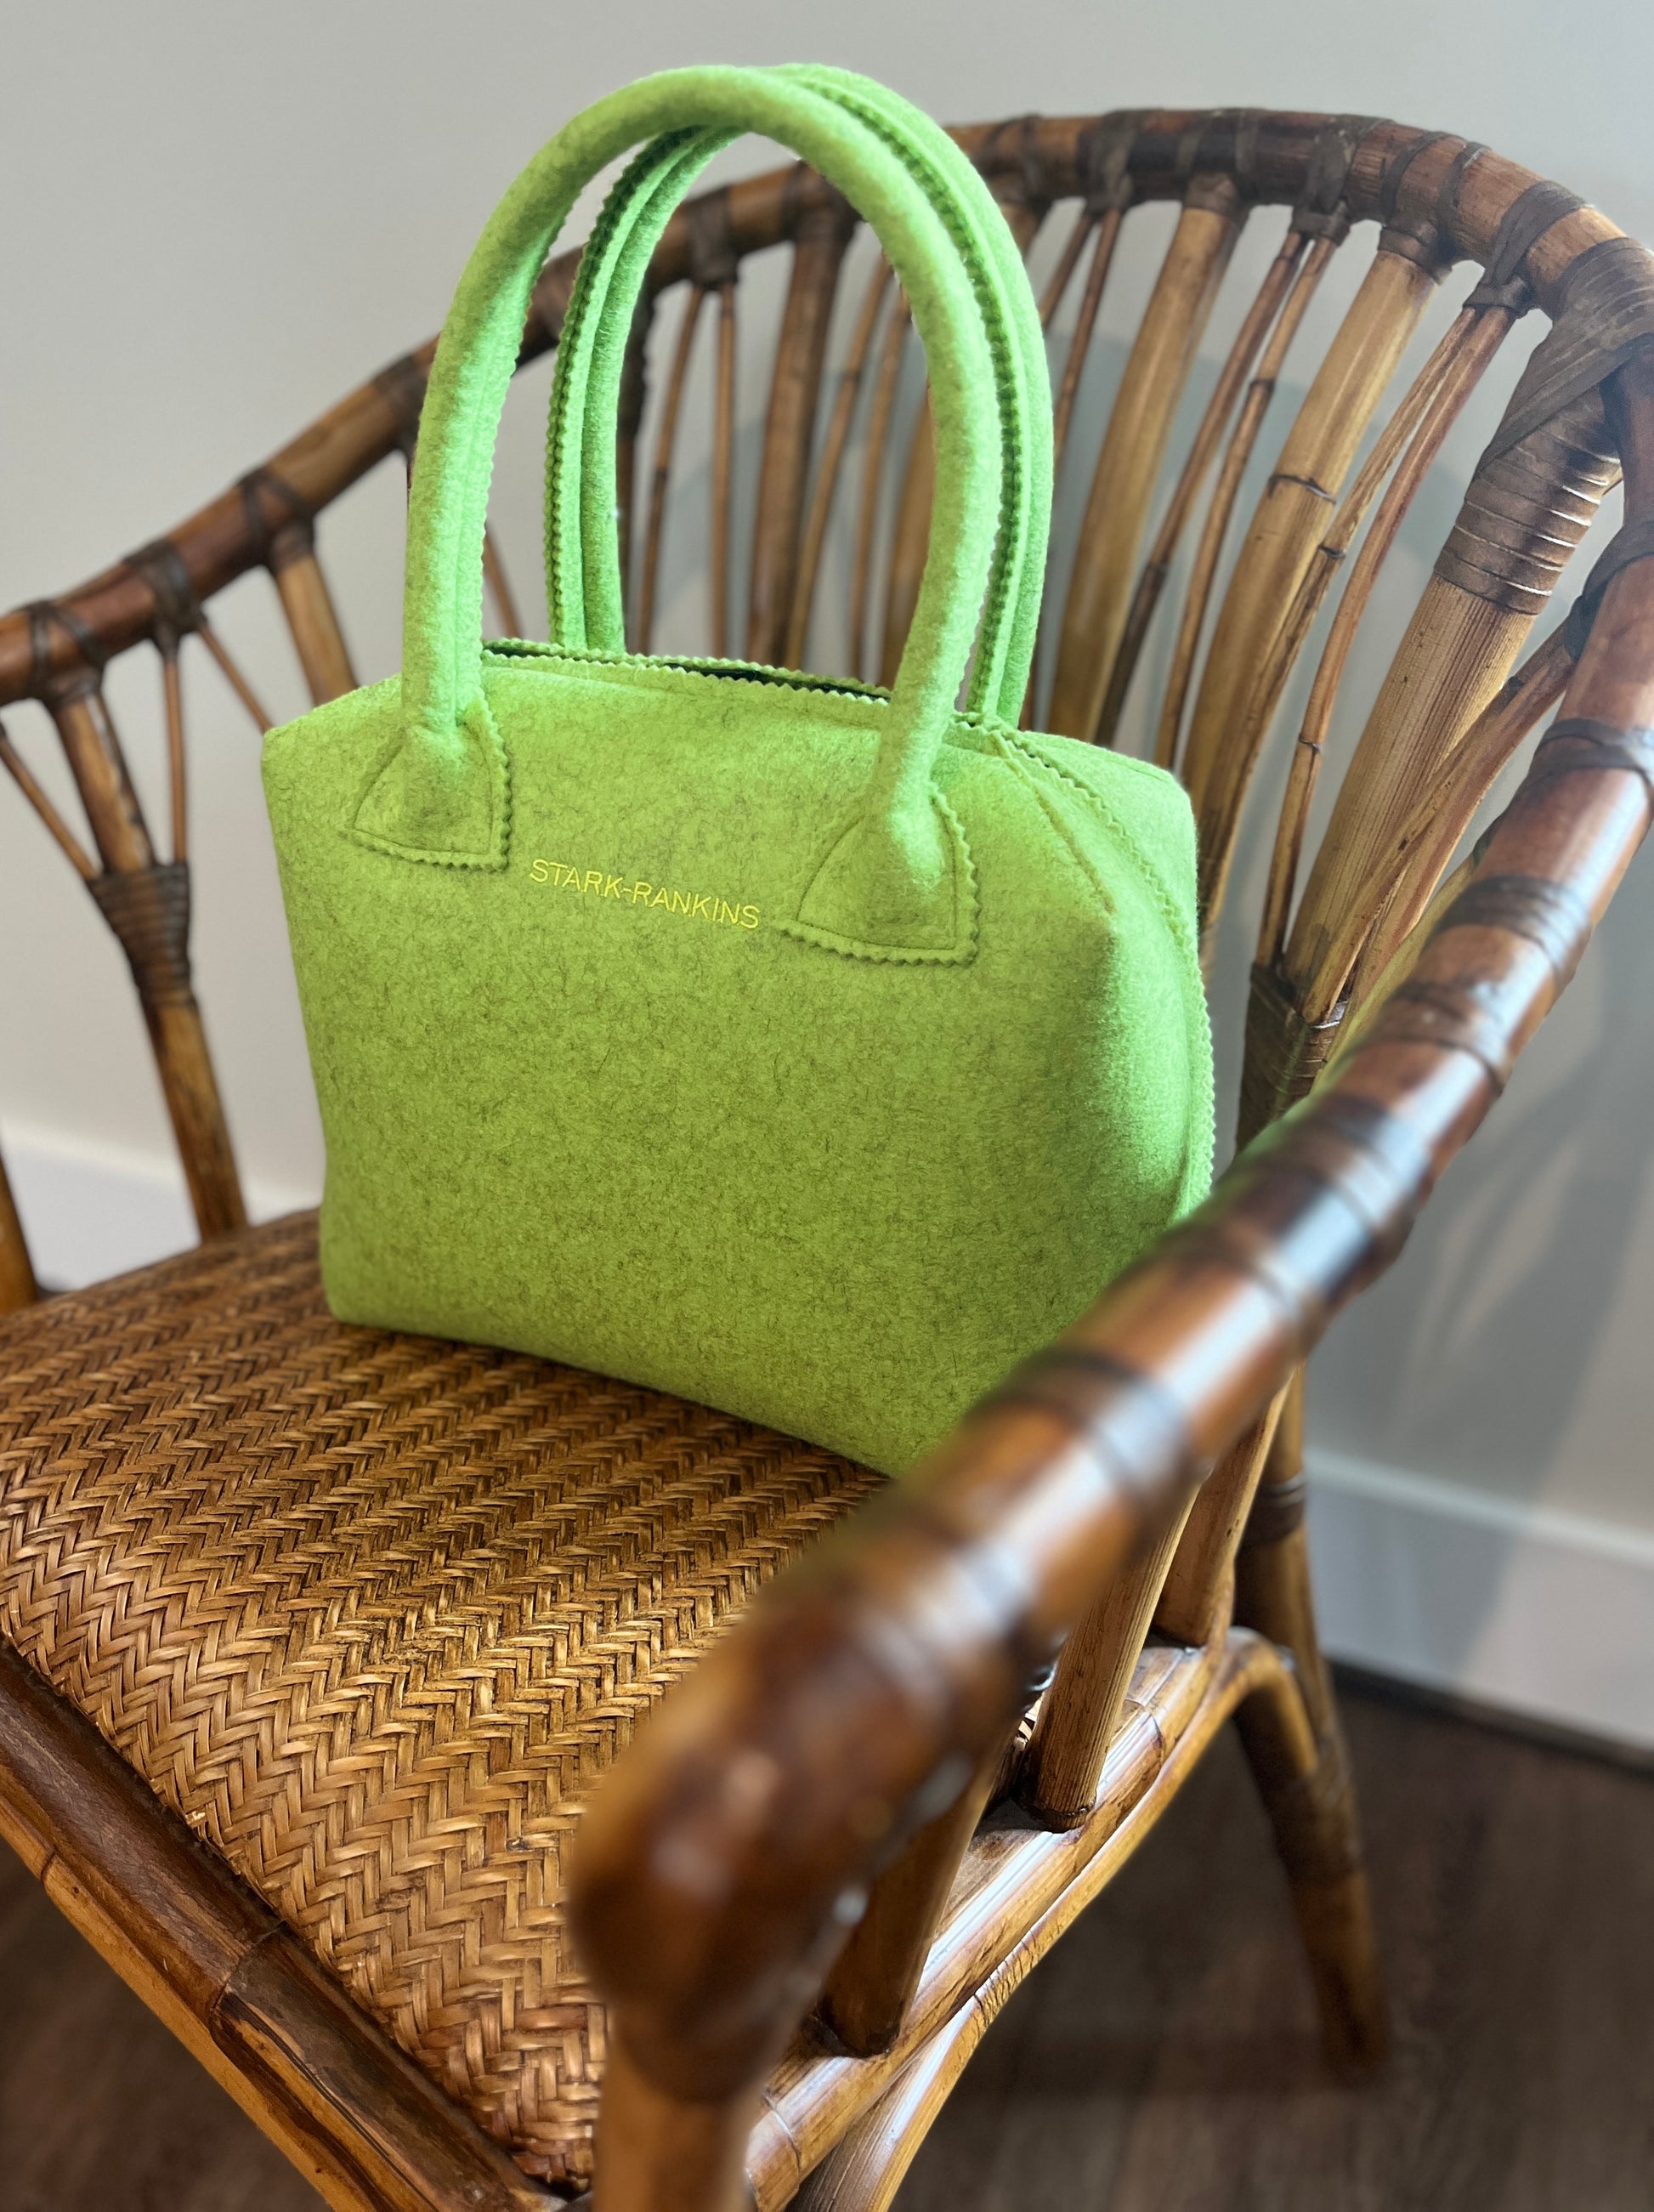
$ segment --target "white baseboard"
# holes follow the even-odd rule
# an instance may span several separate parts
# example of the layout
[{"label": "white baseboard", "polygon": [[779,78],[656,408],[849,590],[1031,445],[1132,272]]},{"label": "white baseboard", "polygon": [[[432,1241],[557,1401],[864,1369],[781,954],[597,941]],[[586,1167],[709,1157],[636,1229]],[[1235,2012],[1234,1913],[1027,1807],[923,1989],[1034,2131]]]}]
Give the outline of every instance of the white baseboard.
[{"label": "white baseboard", "polygon": [[[1310,1451],[1310,1531],[1324,1633],[1332,1654],[1376,1671],[1593,1735],[1654,1748],[1654,1535],[1318,1448]],[[12,1125],[5,1133],[4,1156],[39,1279],[57,1288],[76,1287],[187,1248],[194,1228],[178,1169],[166,1158],[87,1144]],[[314,1201],[314,1192],[254,1182],[248,1189],[249,1211],[260,1220]]]},{"label": "white baseboard", "polygon": [[[75,1289],[187,1249],[195,1240],[195,1226],[180,1170],[174,1158],[46,1133],[8,1122],[0,1147],[37,1277],[52,1289]],[[316,1193],[251,1178],[245,1185],[251,1218],[263,1221],[315,1201]]]},{"label": "white baseboard", "polygon": [[1597,1737],[1654,1749],[1654,1534],[1313,1448],[1308,1452],[1310,1538],[1324,1638],[1333,1655],[1401,1679]]}]

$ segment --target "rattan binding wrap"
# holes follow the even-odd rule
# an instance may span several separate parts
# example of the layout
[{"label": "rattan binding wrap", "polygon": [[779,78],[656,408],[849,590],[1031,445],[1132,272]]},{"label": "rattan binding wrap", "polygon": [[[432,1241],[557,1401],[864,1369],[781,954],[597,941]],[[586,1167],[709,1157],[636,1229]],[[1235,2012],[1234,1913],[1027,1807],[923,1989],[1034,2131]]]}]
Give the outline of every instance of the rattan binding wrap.
[{"label": "rattan binding wrap", "polygon": [[0,1326],[0,1627],[19,1650],[311,1945],[367,2011],[535,2175],[554,2182],[587,2179],[603,2050],[603,2012],[568,1959],[561,1915],[560,1856],[582,1798],[654,1701],[759,1585],[877,1484],[875,1477],[824,1452],[658,1394],[510,1354],[339,1326],[324,1309],[312,1216],[219,1241],[142,1275],[30,1309]]}]

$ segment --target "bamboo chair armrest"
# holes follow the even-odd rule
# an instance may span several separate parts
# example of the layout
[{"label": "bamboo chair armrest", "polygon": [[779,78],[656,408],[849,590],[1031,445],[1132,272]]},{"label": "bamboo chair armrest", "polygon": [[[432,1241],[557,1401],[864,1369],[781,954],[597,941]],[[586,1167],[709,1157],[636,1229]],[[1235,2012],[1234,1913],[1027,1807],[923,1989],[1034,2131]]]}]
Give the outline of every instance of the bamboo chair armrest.
[{"label": "bamboo chair armrest", "polygon": [[[1650,822],[1654,759],[1645,736],[1639,769],[1576,738],[1543,747],[1461,896],[1433,927],[1407,979],[1306,1102],[1248,1146],[1202,1207],[1117,1280],[1070,1331],[991,1395],[914,1471],[770,1589],[652,1718],[597,1794],[579,1834],[571,1878],[575,1936],[633,2069],[673,2100],[723,2100],[762,2078],[815,1995],[874,1875],[914,1831],[959,1795],[1027,1699],[1030,1681],[1086,1607],[1170,1525],[1204,1472],[1302,1360],[1333,1315],[1393,1260],[1437,1178],[1487,1112],[1521,1048],[1555,1000]],[[1654,561],[1641,560],[1611,582],[1562,709],[1565,719],[1634,732],[1654,724]],[[1654,422],[1654,395],[1624,394],[1628,513],[1654,503],[1630,433]]]}]

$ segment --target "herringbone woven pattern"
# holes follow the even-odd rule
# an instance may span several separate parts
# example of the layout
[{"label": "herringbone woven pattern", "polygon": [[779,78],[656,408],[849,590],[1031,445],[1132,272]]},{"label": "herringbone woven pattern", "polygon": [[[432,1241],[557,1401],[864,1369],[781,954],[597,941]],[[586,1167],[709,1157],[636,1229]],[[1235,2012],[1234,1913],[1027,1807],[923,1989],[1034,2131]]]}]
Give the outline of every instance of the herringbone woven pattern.
[{"label": "herringbone woven pattern", "polygon": [[569,1959],[560,1916],[560,1853],[584,1796],[648,1707],[760,1583],[875,1485],[875,1478],[824,1452],[669,1398],[519,1357],[337,1325],[322,1303],[310,1216],[220,1241],[157,1269],[23,1312],[0,1328],[0,1631],[306,1939],[382,2025],[534,2173],[550,2180],[586,2179],[603,2044],[602,2014]]}]

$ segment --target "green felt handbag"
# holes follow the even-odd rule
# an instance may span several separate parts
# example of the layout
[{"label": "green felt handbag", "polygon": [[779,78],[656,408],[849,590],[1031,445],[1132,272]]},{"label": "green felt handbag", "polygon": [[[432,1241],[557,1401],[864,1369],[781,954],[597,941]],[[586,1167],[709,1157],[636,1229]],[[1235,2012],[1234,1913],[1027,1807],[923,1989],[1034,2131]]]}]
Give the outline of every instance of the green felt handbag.
[{"label": "green felt handbag", "polygon": [[[461,278],[430,377],[410,497],[402,677],[322,707],[269,737],[264,770],[328,1152],[321,1255],[328,1298],[341,1318],[517,1347],[682,1395],[897,1471],[1021,1358],[1048,1340],[1208,1184],[1212,1143],[1211,1052],[1196,949],[1193,821],[1175,781],[1137,761],[1015,727],[1033,649],[1051,494],[1051,414],[1041,332],[1016,247],[981,179],[943,132],[888,91],[839,70],[718,68],[658,75],[597,103],[557,135],[506,192]],[[615,506],[616,399],[633,309],[664,222],[715,151],[748,130],[791,147],[839,186],[878,234],[906,294],[929,366],[937,458],[931,542],[908,642],[891,690],[742,664],[626,653]],[[481,643],[482,532],[494,444],[533,281],[579,191],[604,167],[639,146],[587,244],[557,355],[547,468],[548,643]]]}]

